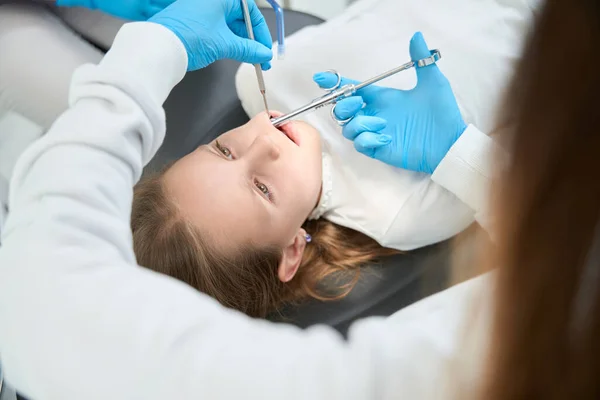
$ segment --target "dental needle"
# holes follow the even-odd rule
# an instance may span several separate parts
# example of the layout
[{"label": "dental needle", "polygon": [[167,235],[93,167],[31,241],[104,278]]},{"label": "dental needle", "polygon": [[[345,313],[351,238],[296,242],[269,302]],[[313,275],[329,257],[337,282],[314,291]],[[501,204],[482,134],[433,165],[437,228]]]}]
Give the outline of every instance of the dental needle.
[{"label": "dental needle", "polygon": [[[266,92],[264,80],[262,70],[260,64],[254,64],[260,92],[261,92],[267,114],[269,114],[269,110],[266,97]],[[255,40],[251,19],[248,5],[247,0],[241,0],[247,32],[248,36],[250,40]]]}]

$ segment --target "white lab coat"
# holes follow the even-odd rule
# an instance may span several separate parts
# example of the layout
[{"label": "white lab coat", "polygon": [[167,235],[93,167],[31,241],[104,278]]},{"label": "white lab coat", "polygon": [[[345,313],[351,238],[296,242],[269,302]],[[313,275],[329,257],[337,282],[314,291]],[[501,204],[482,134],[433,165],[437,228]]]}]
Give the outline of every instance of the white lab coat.
[{"label": "white lab coat", "polygon": [[[375,318],[355,323],[347,341],[329,327],[317,327],[305,330],[254,319],[220,306],[216,301],[178,281],[137,266],[129,226],[133,185],[139,178],[144,164],[156,153],[165,135],[165,116],[161,106],[173,86],[184,77],[187,61],[185,49],[171,31],[152,23],[125,24],[111,50],[98,66],[84,66],[76,72],[71,87],[70,110],[61,116],[46,135],[23,154],[15,170],[11,188],[11,208],[0,251],[0,353],[8,382],[33,399],[262,399],[307,399],[446,398],[456,382],[475,382],[466,371],[479,371],[483,346],[470,351],[461,345],[473,304],[487,304],[489,277],[479,278],[412,306],[389,319]],[[487,176],[486,165],[475,162],[491,143],[487,137],[472,129],[459,140],[433,176],[437,183],[452,190],[461,187],[454,180],[481,181],[476,177]],[[473,207],[478,197],[467,191],[455,194]],[[486,339],[486,323],[479,329],[468,329],[471,335]]]}]

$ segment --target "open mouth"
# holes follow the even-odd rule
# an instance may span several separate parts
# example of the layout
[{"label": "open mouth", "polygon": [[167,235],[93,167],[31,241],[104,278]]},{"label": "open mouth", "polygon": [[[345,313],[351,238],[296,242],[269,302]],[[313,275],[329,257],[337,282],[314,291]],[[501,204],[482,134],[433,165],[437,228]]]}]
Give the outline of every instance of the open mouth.
[{"label": "open mouth", "polygon": [[277,128],[279,130],[289,139],[295,144],[298,146],[300,146],[298,130],[297,130],[295,125],[293,121],[291,121]]},{"label": "open mouth", "polygon": [[[283,133],[288,139],[298,146],[300,145],[299,138],[300,136],[294,122],[290,121],[275,129],[277,129]],[[276,111],[270,111],[270,118],[275,118],[284,114]]]}]

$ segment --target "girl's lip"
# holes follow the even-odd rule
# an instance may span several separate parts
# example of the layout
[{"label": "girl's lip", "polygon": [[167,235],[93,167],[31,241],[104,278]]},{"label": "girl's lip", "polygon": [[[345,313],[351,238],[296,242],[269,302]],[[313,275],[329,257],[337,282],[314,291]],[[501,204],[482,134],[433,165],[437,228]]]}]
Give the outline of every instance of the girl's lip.
[{"label": "girl's lip", "polygon": [[[280,131],[286,135],[292,142],[298,146],[300,146],[300,136],[296,127],[294,121],[290,121],[277,128]],[[276,118],[285,114],[275,110],[269,110],[269,118]]]},{"label": "girl's lip", "polygon": [[278,128],[281,132],[282,132],[293,142],[298,146],[300,146],[300,136],[297,129],[296,128],[296,124],[292,121],[288,122]]}]

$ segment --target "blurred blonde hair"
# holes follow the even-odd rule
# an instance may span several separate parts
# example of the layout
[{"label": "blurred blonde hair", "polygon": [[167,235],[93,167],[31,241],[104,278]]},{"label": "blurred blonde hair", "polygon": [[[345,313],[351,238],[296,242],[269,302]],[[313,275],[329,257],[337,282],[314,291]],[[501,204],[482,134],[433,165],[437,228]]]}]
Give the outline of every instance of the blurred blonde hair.
[{"label": "blurred blonde hair", "polygon": [[[143,180],[135,187],[131,223],[135,253],[139,264],[156,271],[172,276],[213,297],[225,306],[236,309],[254,317],[263,317],[287,303],[293,303],[309,298],[324,300],[340,299],[349,293],[359,277],[360,267],[379,258],[397,253],[397,251],[381,247],[372,239],[360,233],[324,220],[308,221],[304,227],[312,236],[312,241],[306,247],[301,264],[295,277],[288,283],[280,282],[277,273],[283,250],[272,247],[262,247],[250,244],[243,245],[233,254],[223,254],[214,249],[210,237],[181,217],[175,205],[165,190],[162,178],[168,168],[162,172]],[[326,278],[341,275],[346,276],[337,287],[320,285]]]}]

